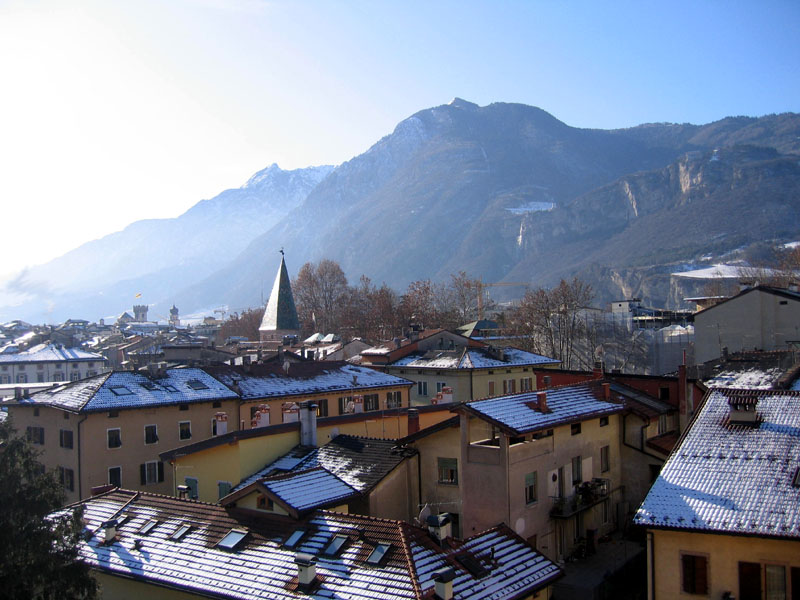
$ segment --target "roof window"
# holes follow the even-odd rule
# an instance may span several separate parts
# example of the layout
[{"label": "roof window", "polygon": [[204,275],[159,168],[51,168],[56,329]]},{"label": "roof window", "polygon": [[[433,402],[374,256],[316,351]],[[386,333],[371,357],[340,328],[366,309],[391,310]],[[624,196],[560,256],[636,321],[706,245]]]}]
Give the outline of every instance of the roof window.
[{"label": "roof window", "polygon": [[336,535],[324,550],[324,554],[328,556],[338,556],[346,542],[348,541],[348,536],[339,534],[340,535]]},{"label": "roof window", "polygon": [[294,531],[284,543],[284,547],[289,548],[295,548],[299,542],[306,532],[304,529],[299,529]]},{"label": "roof window", "polygon": [[122,396],[133,395],[132,391],[126,387],[121,385],[115,385],[109,387],[110,391],[117,396]]},{"label": "roof window", "polygon": [[387,543],[381,543],[376,545],[374,549],[367,559],[366,562],[371,565],[379,565],[382,561],[390,548],[391,548],[391,544]]},{"label": "roof window", "polygon": [[234,550],[239,543],[245,538],[248,532],[244,530],[236,529],[232,529],[218,542],[217,546],[226,550]]},{"label": "roof window", "polygon": [[206,384],[199,380],[195,379],[187,380],[187,385],[194,390],[204,390],[210,388]]},{"label": "roof window", "polygon": [[157,526],[159,522],[155,520],[149,520],[141,527],[137,533],[141,535],[147,535]]},{"label": "roof window", "polygon": [[148,382],[143,382],[139,384],[141,387],[145,389],[150,391],[154,391],[158,389],[158,386],[156,385],[152,382],[146,381]]},{"label": "roof window", "polygon": [[795,487],[800,487],[800,467],[798,467],[795,472],[792,481],[792,486]]},{"label": "roof window", "polygon": [[174,541],[179,541],[192,529],[191,525],[186,524],[182,524],[170,535],[170,539]]},{"label": "roof window", "polygon": [[172,393],[176,393],[179,391],[173,385],[169,384],[166,384],[162,387],[168,391]]}]

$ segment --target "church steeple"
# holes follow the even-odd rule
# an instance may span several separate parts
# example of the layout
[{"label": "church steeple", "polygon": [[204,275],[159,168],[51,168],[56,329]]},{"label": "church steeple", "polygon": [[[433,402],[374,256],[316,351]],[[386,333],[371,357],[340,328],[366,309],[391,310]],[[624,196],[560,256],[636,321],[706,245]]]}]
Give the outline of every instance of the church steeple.
[{"label": "church steeple", "polygon": [[298,335],[300,328],[299,322],[291,288],[291,283],[285,263],[283,249],[281,249],[281,260],[277,275],[269,298],[266,306],[264,315],[259,329],[261,341],[274,340],[280,340],[286,335]]}]

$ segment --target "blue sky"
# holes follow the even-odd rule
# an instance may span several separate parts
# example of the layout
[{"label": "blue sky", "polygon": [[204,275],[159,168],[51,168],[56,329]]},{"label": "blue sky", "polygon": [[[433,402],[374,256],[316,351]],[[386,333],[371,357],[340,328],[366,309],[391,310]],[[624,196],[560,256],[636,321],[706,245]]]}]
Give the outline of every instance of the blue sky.
[{"label": "blue sky", "polygon": [[531,1],[527,2],[264,2],[256,0],[87,1],[28,0],[21,2],[0,0],[0,132],[0,188],[7,221],[20,225],[4,232],[8,247],[17,249],[0,265],[0,274],[57,256],[87,240],[113,232],[138,219],[177,216],[198,201],[242,184],[252,173],[274,162],[285,168],[341,163],[364,151],[412,113],[460,97],[482,105],[497,101],[533,104],[575,127],[616,128],[657,121],[705,123],[732,115],[755,115],[800,110],[800,45],[795,39],[800,27],[800,2],[582,2]]}]

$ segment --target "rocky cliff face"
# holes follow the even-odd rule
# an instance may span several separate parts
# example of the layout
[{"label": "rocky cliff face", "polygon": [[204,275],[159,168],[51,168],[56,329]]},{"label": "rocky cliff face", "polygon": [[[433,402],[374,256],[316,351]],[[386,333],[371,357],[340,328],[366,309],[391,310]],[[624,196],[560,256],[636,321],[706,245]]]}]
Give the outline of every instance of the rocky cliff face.
[{"label": "rocky cliff face", "polygon": [[84,246],[18,280],[12,288],[26,295],[30,312],[6,311],[2,314],[41,321],[46,301],[52,302],[48,319],[115,314],[128,307],[132,293],[141,292],[153,306],[154,314],[176,302],[184,312],[226,304],[235,310],[258,305],[270,286],[281,246],[292,274],[305,262],[328,258],[338,261],[353,281],[362,274],[401,290],[415,279],[441,279],[462,270],[485,281],[524,281],[547,286],[574,275],[585,277],[598,292],[598,302],[636,295],[657,306],[675,298],[668,273],[765,239],[794,240],[800,231],[800,166],[800,116],[794,114],[731,118],[707,125],[652,124],[615,131],[576,129],[535,107],[499,103],[483,107],[458,99],[449,104],[417,112],[362,154],[337,167],[284,172],[273,166],[254,176],[246,185],[201,203],[176,220],[137,222],[122,232]]}]

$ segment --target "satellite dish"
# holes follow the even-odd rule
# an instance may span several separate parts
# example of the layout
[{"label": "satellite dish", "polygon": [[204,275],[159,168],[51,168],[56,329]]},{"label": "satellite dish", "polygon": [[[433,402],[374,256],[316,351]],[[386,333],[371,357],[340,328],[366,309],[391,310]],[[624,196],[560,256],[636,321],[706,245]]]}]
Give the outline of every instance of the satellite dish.
[{"label": "satellite dish", "polygon": [[433,514],[427,502],[420,512],[417,520],[421,523],[425,523],[427,518]]}]

